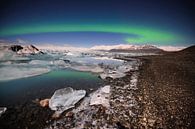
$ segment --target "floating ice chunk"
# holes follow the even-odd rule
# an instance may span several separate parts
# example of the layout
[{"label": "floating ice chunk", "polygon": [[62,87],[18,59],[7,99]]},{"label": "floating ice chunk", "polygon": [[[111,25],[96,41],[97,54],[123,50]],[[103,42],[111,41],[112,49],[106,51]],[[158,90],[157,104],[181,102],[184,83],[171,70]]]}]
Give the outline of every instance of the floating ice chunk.
[{"label": "floating ice chunk", "polygon": [[85,110],[88,108],[89,108],[90,104],[89,106],[90,102],[91,99],[90,96],[86,97],[85,97],[78,107],[74,109],[73,110],[74,113],[76,113],[80,111]]},{"label": "floating ice chunk", "polygon": [[105,93],[109,94],[110,92],[110,86],[108,85],[103,87],[102,86],[101,90],[104,94]]},{"label": "floating ice chunk", "polygon": [[122,65],[123,62],[125,62],[117,59],[108,58],[104,58],[102,57],[103,59],[96,57],[82,56],[78,57],[70,58],[71,61],[74,62],[85,64],[90,65],[96,65],[100,64],[109,65],[115,66]]},{"label": "floating ice chunk", "polygon": [[130,85],[131,89],[137,89],[137,85],[138,77],[138,73],[135,72],[131,77]]},{"label": "floating ice chunk", "polygon": [[1,67],[0,70],[0,81],[4,81],[16,79],[28,77],[39,75],[46,73],[48,73],[50,70],[46,68],[37,68],[21,67],[15,67],[11,66],[13,67]]},{"label": "floating ice chunk", "polygon": [[77,57],[81,57],[82,55],[82,53],[78,51],[70,51],[72,52],[67,52],[66,55],[66,57],[73,58]]},{"label": "floating ice chunk", "polygon": [[103,61],[107,60],[111,61],[124,62],[123,60],[117,59],[112,58],[104,56],[105,57],[94,57],[94,59],[99,60],[105,60]]},{"label": "floating ice chunk", "polygon": [[49,65],[50,64],[49,61],[43,60],[33,60],[29,62],[29,64],[34,65]]},{"label": "floating ice chunk", "polygon": [[130,70],[134,69],[132,65],[133,64],[124,64],[126,63],[123,64],[118,66],[111,68],[113,67],[107,67],[105,68],[105,72],[101,74],[100,73],[100,77],[103,79],[106,79],[108,77],[115,79],[117,78],[121,78],[125,76],[126,76],[126,72],[130,71]]},{"label": "floating ice chunk", "polygon": [[97,73],[101,73],[105,71],[100,67],[96,66],[98,67],[96,67],[92,69],[91,68],[91,72]]},{"label": "floating ice chunk", "polygon": [[110,106],[109,102],[110,92],[110,85],[106,85],[108,86],[105,86],[99,89],[93,93],[90,97],[91,97],[90,104],[91,105],[101,105],[108,108]]},{"label": "floating ice chunk", "polygon": [[118,67],[117,71],[124,73],[130,71],[132,69],[133,69],[131,65],[122,65]]},{"label": "floating ice chunk", "polygon": [[29,58],[27,57],[23,57],[25,56],[18,55],[15,53],[11,51],[7,50],[3,50],[2,52],[0,48],[0,62],[1,61],[7,61],[11,60],[15,61],[20,60],[29,60]]},{"label": "floating ice chunk", "polygon": [[54,59],[53,64],[62,66],[67,64],[62,60],[55,60]]},{"label": "floating ice chunk", "polygon": [[70,108],[74,107],[75,104],[84,97],[85,97],[86,93],[86,91],[84,90],[74,90],[70,87],[65,88],[54,91],[56,92],[54,94],[49,101],[49,105],[50,109],[56,111],[57,114],[60,114],[66,110]]},{"label": "floating ice chunk", "polygon": [[91,65],[82,65],[80,66],[72,66],[71,68],[78,71],[84,71],[96,73],[101,73],[105,71],[101,68],[102,67]]},{"label": "floating ice chunk", "polygon": [[63,67],[67,67],[71,65],[67,63],[66,64],[64,60],[55,60],[51,61],[43,60],[33,60],[29,62],[30,65],[41,66],[47,67],[50,66],[58,66],[56,67],[60,66]]},{"label": "floating ice chunk", "polygon": [[[72,111],[75,112],[75,113],[79,111],[88,109],[90,105],[90,102],[94,101],[94,98],[97,98],[95,96],[99,95],[100,91],[101,88],[101,93],[106,94],[110,94],[110,86],[108,85],[103,87],[102,87],[97,90],[89,95],[89,96],[84,98],[80,105],[75,109]],[[93,100],[92,98],[93,96]]]},{"label": "floating ice chunk", "polygon": [[0,49],[1,50],[0,53],[0,60],[2,61],[11,59],[14,53],[12,52],[10,52],[3,50]]},{"label": "floating ice chunk", "polygon": [[126,76],[126,74],[125,73],[117,72],[115,73],[104,73],[100,74],[100,78],[103,79],[107,79],[105,78],[109,77],[113,79],[120,78]]},{"label": "floating ice chunk", "polygon": [[0,116],[4,113],[6,113],[4,112],[8,109],[5,107],[0,107]]},{"label": "floating ice chunk", "polygon": [[3,63],[2,61],[0,65],[11,65],[13,63],[10,61],[4,61]]},{"label": "floating ice chunk", "polygon": [[106,79],[107,76],[108,78],[108,74],[103,73],[99,75],[101,79]]},{"label": "floating ice chunk", "polygon": [[110,77],[114,79],[119,78],[121,78],[127,75],[124,73],[116,72],[118,73],[109,74]]},{"label": "floating ice chunk", "polygon": [[137,72],[134,72],[131,77],[130,83],[126,85],[124,85],[124,89],[127,89],[135,90],[139,89],[137,88],[138,74]]},{"label": "floating ice chunk", "polygon": [[65,68],[70,67],[70,63],[67,62],[69,61],[65,62],[64,60],[53,60],[55,61],[51,61],[51,65],[53,65],[61,68]]},{"label": "floating ice chunk", "polygon": [[70,52],[68,52],[67,55],[69,56],[73,56],[74,54]]}]

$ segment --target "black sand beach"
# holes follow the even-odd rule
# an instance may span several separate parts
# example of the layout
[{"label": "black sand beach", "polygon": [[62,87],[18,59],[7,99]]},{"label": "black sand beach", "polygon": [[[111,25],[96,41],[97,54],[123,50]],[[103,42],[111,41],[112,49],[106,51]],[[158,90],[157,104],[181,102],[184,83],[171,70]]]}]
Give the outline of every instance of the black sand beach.
[{"label": "black sand beach", "polygon": [[138,96],[141,103],[141,113],[139,117],[139,122],[140,126],[146,128],[150,127],[155,128],[174,128],[179,129],[195,128],[195,77],[195,46],[188,48],[179,52],[169,53],[162,55],[142,57],[139,59],[143,60],[143,64],[140,70],[140,75],[138,80],[139,96]]}]

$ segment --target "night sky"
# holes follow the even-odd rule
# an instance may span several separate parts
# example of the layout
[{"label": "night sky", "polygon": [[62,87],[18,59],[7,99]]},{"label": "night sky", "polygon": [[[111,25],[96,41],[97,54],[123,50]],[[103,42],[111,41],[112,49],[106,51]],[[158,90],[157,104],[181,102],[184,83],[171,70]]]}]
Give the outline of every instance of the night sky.
[{"label": "night sky", "polygon": [[195,44],[195,19],[194,15],[195,9],[195,3],[191,0],[44,0],[1,0],[0,5],[0,40],[11,40],[22,39],[37,44],[42,44],[46,43],[55,44],[68,44],[76,46],[85,46],[119,44],[123,43],[136,44],[172,45],[175,46]]}]

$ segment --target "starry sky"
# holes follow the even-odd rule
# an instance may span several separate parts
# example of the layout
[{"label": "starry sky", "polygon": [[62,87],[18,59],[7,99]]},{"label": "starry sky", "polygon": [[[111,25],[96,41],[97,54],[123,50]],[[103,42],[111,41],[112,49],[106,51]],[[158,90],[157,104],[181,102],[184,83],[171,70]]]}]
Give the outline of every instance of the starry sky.
[{"label": "starry sky", "polygon": [[110,45],[113,44],[145,44],[162,45],[183,46],[195,44],[195,19],[194,15],[195,9],[195,3],[191,0],[1,0],[0,5],[0,40],[9,40],[13,41],[18,39],[22,39],[37,44],[42,44],[46,43],[53,44],[68,44],[76,46]]}]

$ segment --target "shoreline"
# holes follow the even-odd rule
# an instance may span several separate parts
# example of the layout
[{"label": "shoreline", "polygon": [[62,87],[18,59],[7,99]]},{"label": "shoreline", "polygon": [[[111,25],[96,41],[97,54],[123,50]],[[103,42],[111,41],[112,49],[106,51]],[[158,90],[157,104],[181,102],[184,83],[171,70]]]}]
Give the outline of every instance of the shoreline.
[{"label": "shoreline", "polygon": [[[129,57],[122,59],[128,61],[133,59],[141,61],[141,65],[139,65],[137,70],[128,71],[125,77],[114,79],[107,78],[104,82],[105,85],[111,85],[111,89],[110,102],[111,108],[107,110],[104,106],[98,105],[90,106],[89,109],[75,113],[71,113],[75,108],[66,111],[62,114],[62,118],[54,120],[51,117],[53,113],[49,108],[43,108],[36,104],[31,102],[25,104],[31,103],[28,109],[31,115],[34,115],[35,110],[31,110],[34,108],[39,108],[40,116],[42,112],[46,116],[44,120],[39,120],[40,123],[36,123],[30,122],[29,128],[47,128],[51,127],[58,128],[72,128],[76,125],[76,121],[81,124],[77,124],[79,127],[88,128],[101,127],[126,129],[131,128],[182,128],[186,129],[195,127],[195,113],[194,109],[195,105],[195,91],[194,87],[195,81],[193,78],[195,75],[195,65],[194,55],[185,55],[170,53],[162,55],[153,55],[138,57]],[[135,87],[133,87],[129,84],[131,84],[132,77],[135,73],[138,78]],[[37,115],[34,119],[40,119]],[[33,126],[33,124],[36,125],[41,124],[38,126]],[[81,119],[85,118],[84,121]],[[17,128],[22,128],[18,126]]]},{"label": "shoreline", "polygon": [[138,94],[140,98],[141,109],[142,111],[139,117],[139,122],[142,127],[148,128],[182,128],[186,129],[190,128],[195,128],[195,93],[194,86],[195,82],[194,78],[195,74],[195,58],[193,54],[168,53],[164,55],[154,56],[138,57],[142,60],[143,64],[140,70],[140,75],[138,81],[138,87],[140,90]]}]

